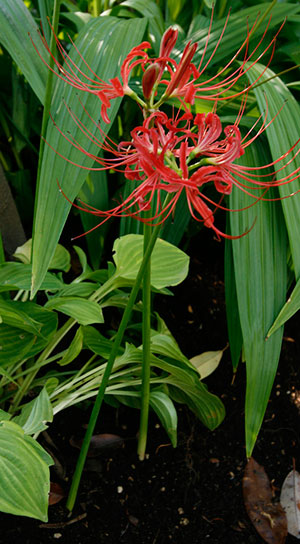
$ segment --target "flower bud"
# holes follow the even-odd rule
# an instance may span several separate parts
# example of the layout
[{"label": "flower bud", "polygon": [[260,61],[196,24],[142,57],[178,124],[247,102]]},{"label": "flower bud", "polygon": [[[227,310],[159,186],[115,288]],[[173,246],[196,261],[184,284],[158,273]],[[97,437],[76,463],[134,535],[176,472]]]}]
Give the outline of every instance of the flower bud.
[{"label": "flower bud", "polygon": [[158,77],[160,69],[159,65],[155,63],[153,63],[148,67],[144,73],[142,80],[142,84],[143,92],[145,99],[147,100],[150,98],[153,87]]},{"label": "flower bud", "polygon": [[171,27],[167,29],[163,35],[161,40],[160,47],[159,57],[168,57],[174,47],[177,40],[178,34],[178,30]]}]

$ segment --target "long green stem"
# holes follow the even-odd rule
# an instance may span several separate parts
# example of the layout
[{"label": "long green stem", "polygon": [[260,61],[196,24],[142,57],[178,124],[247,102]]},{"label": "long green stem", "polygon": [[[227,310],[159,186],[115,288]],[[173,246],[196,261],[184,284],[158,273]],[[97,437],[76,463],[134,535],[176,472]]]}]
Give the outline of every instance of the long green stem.
[{"label": "long green stem", "polygon": [[[146,250],[126,307],[109,357],[97,396],[95,401],[81,449],[74,474],[69,494],[66,505],[69,510],[72,511],[75,503],[80,482],[83,469],[88,451],[91,438],[98,418],[105,392],[113,366],[127,326],[139,290],[142,282],[147,264],[152,252],[160,230],[160,225],[157,225],[154,229]],[[164,207],[168,203],[164,202]]]},{"label": "long green stem", "polygon": [[[139,434],[138,445],[137,452],[140,460],[144,460],[147,441],[150,392],[150,374],[151,368],[150,364],[151,360],[150,342],[151,320],[151,258],[149,258],[144,274],[143,281],[143,317],[142,326],[143,348],[142,371],[141,402],[141,408]],[[144,223],[144,255],[147,250],[148,245],[151,238],[152,227]]]}]

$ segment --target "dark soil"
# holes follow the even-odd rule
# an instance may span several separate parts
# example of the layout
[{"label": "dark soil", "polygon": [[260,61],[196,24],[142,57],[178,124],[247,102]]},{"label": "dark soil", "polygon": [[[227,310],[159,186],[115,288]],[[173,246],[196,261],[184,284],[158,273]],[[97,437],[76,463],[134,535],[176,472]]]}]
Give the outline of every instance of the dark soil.
[{"label": "dark soil", "polygon": [[[254,529],[245,511],[242,494],[242,478],[245,465],[244,432],[244,417],[245,369],[241,362],[233,384],[230,353],[227,348],[217,371],[206,381],[210,390],[221,397],[226,407],[227,415],[220,427],[213,432],[208,431],[186,408],[179,408],[178,448],[172,449],[167,436],[153,414],[150,424],[147,460],[139,462],[136,453],[136,435],[138,427],[138,412],[122,407],[117,411],[105,406],[97,426],[98,433],[115,433],[125,438],[124,447],[107,450],[99,457],[89,460],[84,475],[76,508],[69,519],[63,501],[49,508],[49,523],[42,525],[40,521],[0,514],[0,543],[34,544],[59,542],[77,544],[130,544],[205,543],[256,544],[263,542]],[[207,250],[214,251],[215,259],[206,261],[194,246],[189,277],[182,285],[174,289],[175,296],[157,299],[157,308],[178,341],[182,350],[190,357],[204,351],[224,348],[227,342],[222,261],[223,245],[212,240],[210,235],[207,239]],[[255,459],[265,467],[278,496],[284,479],[300,453],[299,430],[300,389],[299,383],[299,319],[296,315],[286,328],[278,374],[261,432],[254,453]],[[61,482],[67,492],[78,453],[69,443],[71,436],[83,433],[83,426],[88,420],[88,412],[75,408],[58,415],[49,430],[49,434],[59,449],[59,458],[66,468],[66,479],[62,483],[54,473],[52,479]],[[294,539],[289,536],[286,542],[291,543]]]}]

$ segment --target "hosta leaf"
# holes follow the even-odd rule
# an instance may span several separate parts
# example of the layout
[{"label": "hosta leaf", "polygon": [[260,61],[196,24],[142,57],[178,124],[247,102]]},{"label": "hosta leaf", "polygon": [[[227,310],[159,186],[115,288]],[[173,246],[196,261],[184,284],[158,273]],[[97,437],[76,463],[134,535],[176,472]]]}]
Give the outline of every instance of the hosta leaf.
[{"label": "hosta leaf", "polygon": [[215,371],[219,364],[221,360],[223,353],[222,349],[217,351],[212,351],[204,352],[190,359],[190,361],[193,365],[198,371],[201,379],[205,378]]},{"label": "hosta leaf", "polygon": [[46,388],[43,388],[39,395],[33,400],[25,405],[22,409],[20,415],[13,418],[14,423],[16,423],[22,427],[25,434],[31,435],[32,434],[38,433],[44,430],[48,427],[44,422],[51,422],[53,419],[53,412],[49,397]]},{"label": "hosta leaf", "polygon": [[40,335],[41,324],[37,321],[29,316],[26,312],[26,303],[16,303],[10,300],[6,301],[0,300],[0,327],[2,323],[10,326],[18,328],[36,335]]},{"label": "hosta leaf", "polygon": [[288,532],[300,540],[300,511],[299,507],[300,503],[300,474],[294,468],[286,477],[282,486],[280,498],[280,503],[286,514],[287,520],[287,524]]},{"label": "hosta leaf", "polygon": [[[31,285],[32,265],[27,264],[8,262],[9,263],[0,264],[0,291],[19,290],[19,289],[30,290]],[[62,289],[64,285],[58,278],[51,273],[47,272],[40,286],[41,290],[57,291]]]},{"label": "hosta leaf", "polygon": [[190,366],[190,363],[186,356],[182,353],[177,343],[173,337],[169,335],[165,334],[153,334],[151,337],[151,352],[157,354],[163,355],[183,362]]},{"label": "hosta leaf", "polygon": [[[50,120],[45,138],[49,145],[45,146],[41,170],[40,182],[37,192],[33,240],[33,287],[34,293],[39,288],[50,262],[70,209],[70,204],[58,190],[57,181],[71,201],[77,196],[94,161],[91,157],[81,152],[67,141]],[[128,21],[120,20],[110,17],[98,17],[87,23],[79,34],[75,44],[83,57],[82,59],[73,46],[70,55],[79,68],[86,72],[86,62],[93,71],[106,81],[119,75],[121,62],[129,51],[142,40],[147,21],[142,18]],[[100,117],[100,101],[96,96],[89,93],[80,92],[58,79],[54,94],[53,104],[51,110],[56,123],[60,130],[67,134],[89,153],[98,155],[99,147],[83,134],[72,118],[66,107],[65,103],[84,125],[87,131],[101,139],[97,124]],[[120,105],[120,99],[113,100],[108,117],[113,121]],[[55,152],[56,151],[76,164],[80,164],[83,168],[73,165]],[[109,129],[110,125],[102,125],[103,136]],[[89,116],[83,109],[88,110]]]},{"label": "hosta leaf", "polygon": [[[231,234],[240,235],[245,232],[255,223],[251,231],[246,235],[232,242],[232,246],[238,306],[243,339],[247,373],[246,404],[246,453],[249,458],[251,454],[262,422],[277,368],[280,353],[282,337],[282,329],[277,331],[266,343],[265,339],[266,334],[285,299],[287,282],[286,231],[280,203],[259,201],[253,206],[243,211],[234,212],[230,213]],[[246,149],[245,155],[239,161],[245,165],[257,166],[271,162],[261,145],[258,150],[253,144]],[[234,186],[229,202],[229,209],[240,210],[254,203],[253,199]],[[271,199],[271,193],[267,193]]]},{"label": "hosta leaf", "polygon": [[78,356],[82,349],[83,343],[83,336],[82,329],[83,328],[79,327],[74,337],[62,359],[61,359],[57,362],[62,366],[69,364],[71,362]]},{"label": "hosta leaf", "polygon": [[[40,100],[43,103],[45,95],[45,88],[47,76],[47,69],[38,56],[32,44],[28,32],[33,36],[37,36],[37,25],[23,0],[0,0],[0,42],[8,51]],[[43,58],[47,59],[48,55],[40,43],[36,44]]]},{"label": "hosta leaf", "polygon": [[95,323],[103,323],[104,320],[101,308],[96,302],[76,297],[54,297],[46,303],[45,307],[50,309],[54,309],[63,313],[71,317],[76,320],[79,324],[84,325],[89,325]]},{"label": "hosta leaf", "polygon": [[50,485],[48,464],[52,464],[52,461],[48,454],[30,436],[25,436],[21,427],[10,421],[6,421],[0,424],[0,510],[7,513],[32,517],[47,522],[48,496]]},{"label": "hosta leaf", "polygon": [[30,333],[17,328],[6,325],[2,323],[0,326],[0,367],[4,367],[14,363],[20,361],[26,357],[30,349],[33,345],[35,341],[36,337]]},{"label": "hosta leaf", "polygon": [[174,448],[177,444],[177,425],[178,419],[176,410],[174,405],[172,401],[169,396],[165,393],[161,391],[152,391],[150,394],[150,404],[151,408],[155,411],[168,435]]},{"label": "hosta leaf", "polygon": [[[185,253],[174,246],[163,240],[158,239],[155,245],[151,258],[151,283],[153,287],[160,289],[169,286],[176,285],[185,279],[188,272],[189,258]],[[117,239],[114,244],[113,249],[115,253],[113,257],[116,265],[116,275],[128,280],[135,280],[137,274],[143,257],[143,235],[138,235],[130,234]]]},{"label": "hosta leaf", "polygon": [[4,323],[0,324],[0,366],[10,364],[35,355],[45,347],[56,330],[58,321],[57,314],[31,302],[11,302],[18,312],[20,308],[24,310],[21,315],[26,315],[27,318],[39,323],[39,336],[34,331],[30,332]]}]

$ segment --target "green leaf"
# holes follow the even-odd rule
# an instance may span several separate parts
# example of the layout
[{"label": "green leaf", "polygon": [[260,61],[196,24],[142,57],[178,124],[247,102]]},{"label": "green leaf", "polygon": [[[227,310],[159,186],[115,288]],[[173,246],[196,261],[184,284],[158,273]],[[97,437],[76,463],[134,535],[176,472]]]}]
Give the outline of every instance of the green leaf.
[{"label": "green leaf", "polygon": [[200,378],[203,379],[205,378],[214,372],[218,366],[221,360],[223,353],[222,349],[217,351],[212,351],[204,352],[190,359],[190,361],[200,374]]},{"label": "green leaf", "polygon": [[43,431],[49,427],[44,423],[53,421],[53,412],[49,397],[46,388],[43,388],[39,395],[34,399],[22,407],[21,414],[13,418],[14,423],[16,423],[22,427],[25,434],[31,435]]},{"label": "green leaf", "polygon": [[46,303],[45,307],[50,309],[54,309],[63,313],[71,317],[76,320],[79,324],[84,325],[89,325],[95,323],[103,323],[104,320],[101,308],[95,301],[88,300],[76,297],[54,297]]},{"label": "green leaf", "polygon": [[[178,284],[184,280],[188,274],[189,258],[185,253],[174,246],[163,240],[158,239],[155,245],[151,258],[151,285],[157,289]],[[116,240],[113,247],[114,254],[113,258],[116,265],[116,275],[125,279],[134,281],[143,258],[143,235],[138,235],[130,234]]]},{"label": "green leaf", "polygon": [[[236,13],[230,15],[226,29],[219,46],[210,61],[210,66],[219,64],[226,59],[228,61],[238,50],[244,41],[247,34],[247,28],[251,28],[259,15],[265,13],[271,4],[266,2],[259,5],[259,8],[257,5],[241,10]],[[184,44],[191,40],[198,43],[198,48],[193,60],[193,62],[197,65],[204,51],[207,38],[207,27],[203,27],[203,16],[199,15],[194,17],[192,22]],[[272,16],[269,26],[269,31],[276,27],[287,17],[292,18],[294,14],[299,12],[299,6],[291,3],[276,3],[272,8]],[[218,21],[214,21],[207,48],[204,63],[207,62],[214,51],[223,29],[226,17]],[[265,31],[267,25],[268,17],[262,24],[257,26],[254,33],[250,38],[250,42],[257,44]],[[245,48],[240,52],[240,58],[244,58]],[[265,42],[265,48],[270,42],[270,36]],[[264,58],[269,59],[268,52]]]},{"label": "green leaf", "polygon": [[[37,191],[33,241],[33,293],[37,291],[47,270],[70,209],[70,203],[58,190],[57,181],[71,202],[77,196],[86,178],[88,170],[93,166],[94,160],[90,155],[99,154],[99,146],[92,142],[92,136],[102,139],[109,130],[110,125],[101,126],[101,134],[98,129],[101,103],[95,95],[78,91],[58,78],[51,110],[56,126],[50,120],[45,138],[48,143],[45,147],[41,169],[40,183]],[[72,47],[69,55],[81,71],[87,72],[86,63],[102,79],[107,82],[112,78],[120,75],[120,65],[128,52],[142,40],[147,21],[142,18],[128,21],[120,20],[110,17],[98,17],[87,23],[79,34],[76,43],[79,53]],[[109,110],[109,119],[113,121],[120,105],[120,99],[115,99]],[[76,147],[72,146],[59,131],[57,127],[70,138],[76,141]],[[78,125],[74,122],[65,104],[69,107],[78,120]],[[91,137],[87,137],[79,128],[81,122]],[[84,154],[77,147],[86,149]],[[68,158],[69,162],[64,157]]]},{"label": "green leaf", "polygon": [[37,321],[31,318],[26,312],[26,303],[16,303],[13,301],[6,301],[0,300],[0,327],[2,322],[3,323],[20,329],[31,333],[36,335],[40,335],[41,324]]},{"label": "green leaf", "polygon": [[46,60],[48,55],[41,43],[37,33],[37,26],[32,16],[22,0],[0,0],[0,42],[8,51],[28,81],[33,90],[43,104],[45,93],[45,85],[47,77],[47,68],[41,61],[30,40],[29,34],[35,39],[36,45],[42,57]]},{"label": "green leaf", "polygon": [[8,413],[1,409],[0,410],[0,422],[10,420],[12,416],[12,415]]},{"label": "green leaf", "polygon": [[[112,342],[106,338],[98,331],[92,327],[83,327],[83,334],[84,346],[89,348],[92,352],[106,359],[109,357],[112,347]],[[119,354],[123,354],[123,349],[119,347]]]},{"label": "green leaf", "polygon": [[70,363],[71,362],[78,356],[82,349],[83,345],[83,336],[82,329],[80,326],[74,337],[62,359],[58,360],[58,364],[62,366],[64,366]]},{"label": "green leaf", "polygon": [[239,315],[235,276],[231,241],[227,240],[225,242],[225,264],[224,268],[225,282],[225,292],[226,310],[228,333],[230,348],[233,369],[234,373],[237,369],[239,363],[243,340]]},{"label": "green leaf", "polygon": [[161,391],[152,391],[150,394],[150,404],[151,408],[155,411],[168,435],[174,448],[177,446],[177,425],[178,421],[177,414],[175,407],[172,401],[168,395]]},{"label": "green leaf", "polygon": [[160,46],[160,41],[165,29],[164,25],[164,21],[161,10],[155,2],[151,0],[126,0],[122,2],[122,6],[127,6],[136,10],[143,15],[143,17],[147,18],[149,22],[149,31],[151,38],[152,43],[155,53],[158,54]]},{"label": "green leaf", "polygon": [[[287,246],[286,231],[280,203],[259,201],[256,205],[242,211],[230,213],[231,234],[240,235],[245,232],[255,223],[251,231],[246,235],[232,242],[235,278],[240,321],[242,331],[247,374],[246,403],[246,456],[250,457],[253,449],[261,426],[275,376],[281,349],[282,335],[282,328],[266,342],[266,334],[285,299],[287,280],[287,257],[286,252]],[[265,147],[252,144],[246,150],[245,155],[238,161],[244,165],[259,166],[270,162],[269,156],[265,152]],[[240,210],[254,203],[253,199],[238,188],[234,186],[229,202],[229,209]],[[259,171],[252,170],[251,174],[259,174]],[[270,191],[267,198],[273,198]]]},{"label": "green leaf", "polygon": [[[48,496],[50,489],[49,470],[48,465],[42,457],[41,447],[30,436],[25,436],[23,430],[16,424],[10,421],[4,421],[0,426],[0,510],[7,513],[31,517],[47,522]],[[49,458],[48,454],[44,452],[47,457]]]},{"label": "green leaf", "polygon": [[151,335],[151,352],[157,354],[163,355],[174,359],[182,362],[186,364],[192,368],[190,362],[186,356],[182,353],[177,343],[173,337],[169,335],[165,334],[156,334]]},{"label": "green leaf", "polygon": [[56,314],[31,302],[11,302],[18,312],[19,308],[23,308],[23,313],[27,318],[39,323],[39,337],[35,332],[31,333],[21,329],[4,323],[0,324],[0,366],[5,366],[20,361],[24,358],[28,358],[33,356],[44,348],[47,344],[56,330],[58,320]]},{"label": "green leaf", "polygon": [[[55,269],[67,272],[70,270],[71,264],[71,259],[70,254],[61,244],[57,244],[54,255],[49,265],[49,269]],[[30,264],[31,262],[32,243],[32,239],[28,239],[23,245],[18,247],[13,255],[16,259],[26,264]]]},{"label": "green leaf", "polygon": [[[30,290],[31,284],[32,266],[28,264],[16,263],[9,263],[11,262],[0,265],[0,291],[19,290],[19,289]],[[52,274],[47,272],[40,286],[41,290],[57,291],[62,289],[64,285],[59,279]]]},{"label": "green leaf", "polygon": [[292,292],[287,301],[282,308],[279,313],[267,334],[267,338],[268,338],[289,319],[300,309],[300,280],[298,280],[295,287]]},{"label": "green leaf", "polygon": [[[95,208],[101,210],[107,210],[109,206],[109,200],[106,171],[90,172],[85,183],[82,188],[79,194],[79,198],[84,202],[91,205]],[[98,269],[104,244],[105,237],[109,224],[107,222],[102,225],[88,234],[86,237],[86,241],[88,249],[90,262],[93,268]],[[81,220],[85,233],[99,224],[99,217],[80,211]]]},{"label": "green leaf", "polygon": [[[268,113],[266,123],[273,119],[273,121],[267,129],[266,133],[269,143],[272,158],[275,162],[288,151],[299,140],[300,112],[300,107],[296,100],[280,78],[275,78],[270,81],[262,83],[267,79],[275,75],[273,71],[262,65],[258,64],[251,68],[248,74],[250,81],[256,80],[259,75],[264,74],[260,80],[261,85],[254,89],[260,111],[264,113],[267,107]],[[296,279],[300,278],[300,246],[299,242],[300,234],[300,195],[299,193],[289,198],[284,198],[281,202],[288,234],[295,271]],[[281,161],[277,163],[277,169],[286,164],[286,167],[276,175],[277,179],[284,178],[296,170],[300,168],[300,155],[295,156],[300,144],[289,154],[285,161]],[[287,184],[282,185],[279,189],[280,196],[284,197],[300,190],[300,181],[298,179]],[[277,114],[283,105],[282,111],[277,116]],[[294,161],[288,164],[293,156]],[[265,96],[267,96],[267,106]]]},{"label": "green leaf", "polygon": [[20,329],[9,326],[2,323],[0,326],[0,367],[6,367],[10,365],[20,361],[25,358],[30,349],[33,345],[35,341],[36,337],[29,333]]}]

